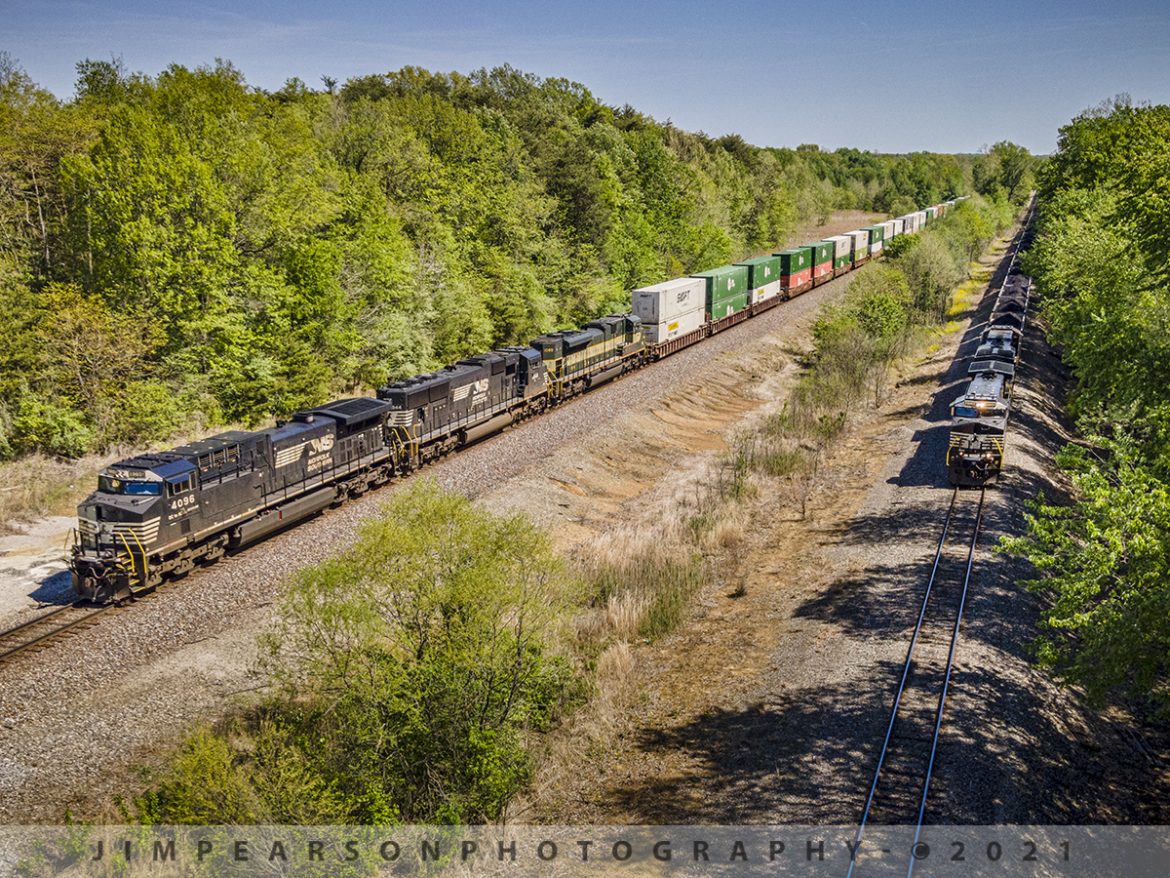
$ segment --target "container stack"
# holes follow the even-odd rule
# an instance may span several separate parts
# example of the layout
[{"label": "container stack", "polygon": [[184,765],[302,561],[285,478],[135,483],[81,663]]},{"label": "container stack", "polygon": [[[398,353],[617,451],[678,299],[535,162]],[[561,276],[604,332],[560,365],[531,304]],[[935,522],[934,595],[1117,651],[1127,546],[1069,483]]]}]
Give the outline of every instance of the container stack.
[{"label": "container stack", "polygon": [[662,343],[701,328],[705,321],[705,281],[697,278],[678,278],[635,290],[632,294],[632,311],[642,322],[647,342],[655,344]]}]

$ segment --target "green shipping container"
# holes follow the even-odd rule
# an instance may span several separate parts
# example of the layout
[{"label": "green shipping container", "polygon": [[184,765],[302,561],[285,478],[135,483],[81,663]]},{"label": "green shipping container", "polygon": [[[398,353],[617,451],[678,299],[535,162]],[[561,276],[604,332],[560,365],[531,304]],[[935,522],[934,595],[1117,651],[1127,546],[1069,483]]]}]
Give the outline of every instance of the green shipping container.
[{"label": "green shipping container", "polygon": [[812,266],[812,247],[798,247],[773,254],[780,259],[782,275],[794,275]]},{"label": "green shipping container", "polygon": [[925,209],[926,217],[926,222],[928,223],[934,220],[936,216],[936,211],[934,207],[929,207]]},{"label": "green shipping container", "polygon": [[744,266],[748,268],[748,290],[756,289],[780,280],[781,262],[779,256],[760,256],[735,264],[739,266]]},{"label": "green shipping container", "polygon": [[834,249],[833,266],[835,270],[845,267],[852,265],[853,239],[846,235],[841,237],[848,240],[841,242],[844,244],[838,252],[836,240],[827,239],[825,243],[832,245]]},{"label": "green shipping container", "polygon": [[739,311],[747,306],[749,293],[748,278],[748,267],[729,265],[691,275],[692,277],[706,279],[706,309],[713,319],[718,319]]},{"label": "green shipping container", "polygon": [[834,251],[834,247],[833,242],[827,241],[822,241],[808,246],[813,252],[813,265],[819,265],[833,261]]},{"label": "green shipping container", "polygon": [[865,227],[870,234],[870,244],[872,250],[873,244],[884,241],[884,236],[885,230],[883,225],[875,225],[873,226]]}]

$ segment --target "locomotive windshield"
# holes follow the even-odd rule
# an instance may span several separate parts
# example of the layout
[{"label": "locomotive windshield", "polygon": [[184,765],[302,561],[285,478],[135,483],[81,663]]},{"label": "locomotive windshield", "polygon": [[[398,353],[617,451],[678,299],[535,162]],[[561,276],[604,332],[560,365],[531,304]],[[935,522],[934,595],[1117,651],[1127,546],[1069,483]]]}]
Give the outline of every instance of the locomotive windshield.
[{"label": "locomotive windshield", "polygon": [[99,492],[128,495],[148,495],[157,496],[161,494],[161,482],[126,480],[104,476],[99,476],[99,484],[98,488]]}]

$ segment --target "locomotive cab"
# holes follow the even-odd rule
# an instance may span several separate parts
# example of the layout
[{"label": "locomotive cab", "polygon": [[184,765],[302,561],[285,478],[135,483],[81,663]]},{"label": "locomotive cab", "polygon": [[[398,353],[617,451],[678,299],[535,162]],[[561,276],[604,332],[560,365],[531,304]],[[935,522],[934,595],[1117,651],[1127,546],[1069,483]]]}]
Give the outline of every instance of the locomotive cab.
[{"label": "locomotive cab", "polygon": [[153,584],[158,577],[151,571],[151,558],[181,516],[170,511],[198,508],[196,467],[178,455],[165,453],[131,458],[108,467],[99,474],[97,490],[78,506],[78,537],[71,551],[70,564],[74,591],[81,598],[99,602],[124,599],[131,596],[136,588]]},{"label": "locomotive cab", "polygon": [[981,486],[997,476],[1002,469],[1005,431],[1010,401],[1010,383],[1014,370],[1012,366],[996,362],[984,362],[976,365],[983,368],[972,380],[965,393],[951,402],[950,413],[953,421],[949,437],[946,462],[950,483],[957,486]]}]

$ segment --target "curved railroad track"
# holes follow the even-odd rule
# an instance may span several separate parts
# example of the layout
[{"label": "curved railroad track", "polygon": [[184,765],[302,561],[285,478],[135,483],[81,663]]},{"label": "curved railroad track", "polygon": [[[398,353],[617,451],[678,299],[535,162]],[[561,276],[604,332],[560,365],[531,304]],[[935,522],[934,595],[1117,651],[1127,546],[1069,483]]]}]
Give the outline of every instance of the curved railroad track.
[{"label": "curved railroad track", "polygon": [[19,655],[35,653],[67,633],[80,631],[95,625],[98,617],[117,607],[117,605],[94,606],[85,602],[79,602],[63,606],[0,633],[0,664],[9,662]]}]

